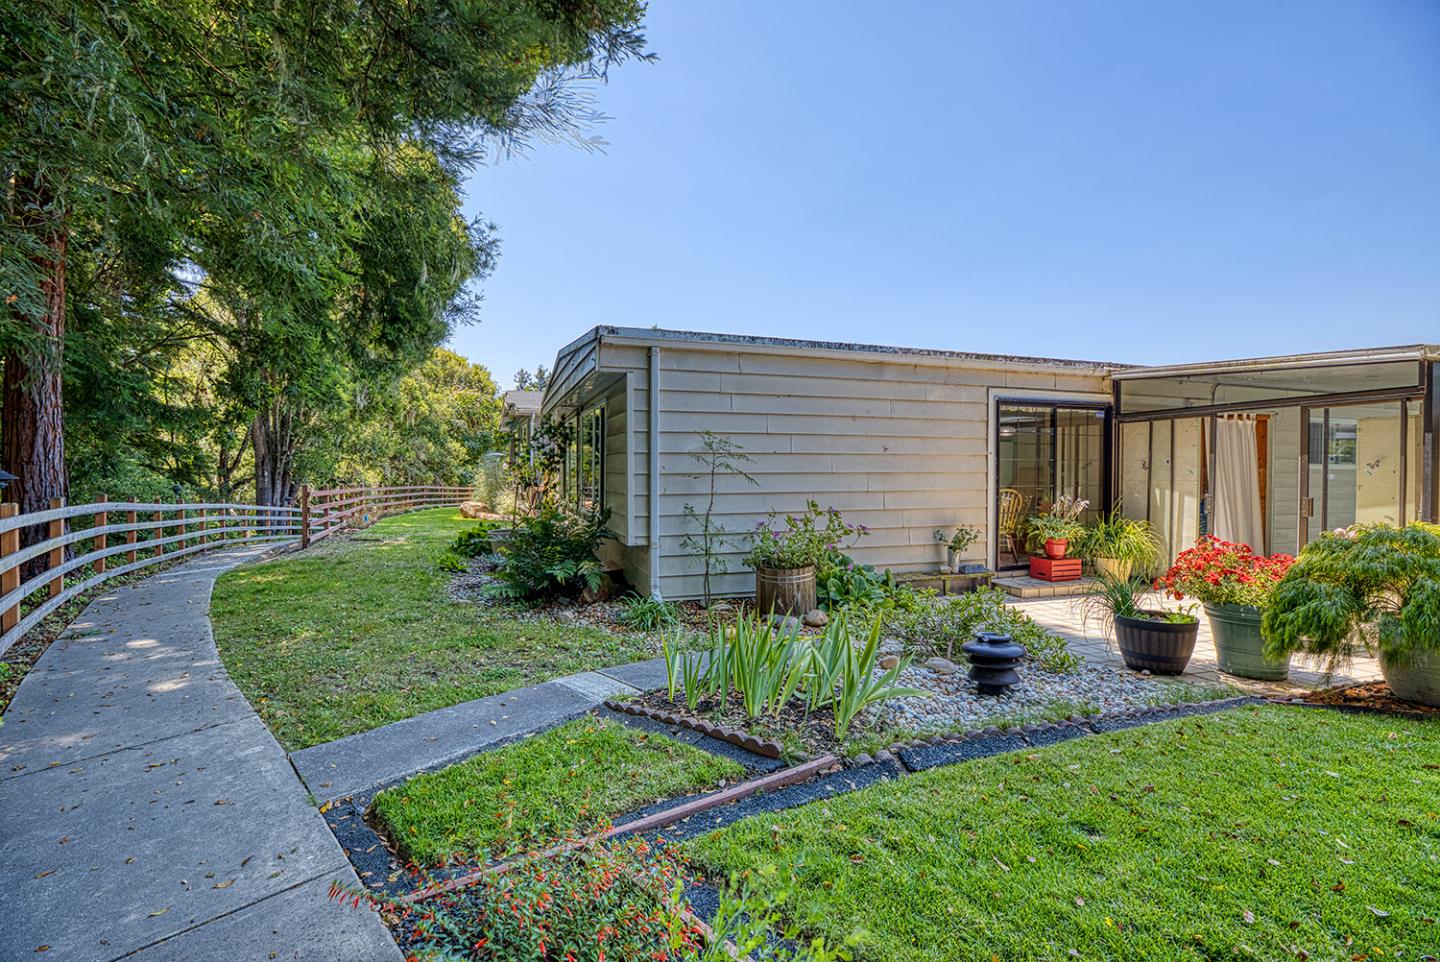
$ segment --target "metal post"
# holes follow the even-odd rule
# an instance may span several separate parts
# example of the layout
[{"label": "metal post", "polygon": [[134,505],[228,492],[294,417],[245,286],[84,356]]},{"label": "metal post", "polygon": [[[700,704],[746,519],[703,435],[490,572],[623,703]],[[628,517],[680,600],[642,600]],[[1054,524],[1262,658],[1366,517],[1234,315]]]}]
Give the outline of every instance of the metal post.
[{"label": "metal post", "polygon": [[[15,554],[19,549],[19,528],[13,528],[0,535],[0,559]],[[8,594],[20,585],[20,565],[13,565],[0,574],[0,593]],[[9,631],[18,623],[19,607],[16,603],[6,608],[0,616],[0,630]],[[16,517],[19,512],[19,505],[14,502],[0,503],[0,519],[8,519]]]},{"label": "metal post", "polygon": [[[64,552],[64,547],[57,547],[48,551],[47,570],[55,570],[63,564]],[[54,519],[48,523],[48,538],[53,539],[63,536],[65,523],[63,519]],[[49,581],[49,597],[53,599],[59,596],[63,589],[63,575],[57,575]],[[51,510],[63,508],[65,504],[64,498],[51,498],[49,504]]]}]

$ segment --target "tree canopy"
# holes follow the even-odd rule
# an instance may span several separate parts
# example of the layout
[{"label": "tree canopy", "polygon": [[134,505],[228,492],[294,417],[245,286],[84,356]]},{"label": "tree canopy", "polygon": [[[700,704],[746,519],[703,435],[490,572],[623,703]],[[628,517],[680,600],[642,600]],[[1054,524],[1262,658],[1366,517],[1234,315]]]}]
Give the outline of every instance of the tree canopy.
[{"label": "tree canopy", "polygon": [[6,70],[0,86],[0,167],[5,173],[0,241],[0,345],[4,369],[0,464],[20,477],[13,490],[25,511],[68,492],[70,469],[85,485],[154,483],[159,474],[210,492],[230,494],[243,479],[263,503],[289,498],[301,473],[348,470],[354,452],[322,459],[316,432],[397,399],[453,360],[432,353],[456,326],[475,317],[474,283],[491,271],[498,247],[492,226],[461,216],[461,181],[488,151],[518,149],[534,139],[587,142],[592,113],[573,83],[643,52],[640,0],[441,0],[274,3],[201,0],[123,0],[102,5],[73,0],[0,0]]}]

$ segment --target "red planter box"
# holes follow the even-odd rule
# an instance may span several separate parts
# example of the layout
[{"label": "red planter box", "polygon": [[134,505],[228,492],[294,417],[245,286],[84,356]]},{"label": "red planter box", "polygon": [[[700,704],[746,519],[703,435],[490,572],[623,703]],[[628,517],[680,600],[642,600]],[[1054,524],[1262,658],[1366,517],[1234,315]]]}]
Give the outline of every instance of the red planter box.
[{"label": "red planter box", "polygon": [[1052,582],[1058,582],[1078,580],[1082,577],[1082,559],[1074,558],[1052,559],[1042,556],[1031,556],[1029,562],[1029,573],[1032,578]]}]

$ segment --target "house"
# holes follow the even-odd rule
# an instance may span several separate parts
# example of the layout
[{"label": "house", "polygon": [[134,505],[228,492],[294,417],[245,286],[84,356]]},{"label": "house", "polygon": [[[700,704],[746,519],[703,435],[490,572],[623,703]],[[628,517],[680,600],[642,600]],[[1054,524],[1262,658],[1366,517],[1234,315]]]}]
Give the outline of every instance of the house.
[{"label": "house", "polygon": [[[1151,519],[1171,555],[1207,531],[1270,551],[1292,551],[1322,530],[1358,521],[1435,519],[1440,346],[1417,346],[1163,367],[664,330],[600,326],[560,350],[543,400],[542,416],[570,421],[575,441],[567,454],[563,490],[575,505],[608,507],[615,540],[607,561],[640,590],[675,600],[700,595],[700,571],[681,541],[692,526],[684,505],[705,503],[709,491],[695,459],[703,430],[733,439],[753,461],[742,465],[757,483],[734,476],[720,478],[715,516],[732,532],[745,533],[770,514],[798,512],[812,498],[872,530],[851,552],[860,561],[899,572],[935,570],[944,558],[935,532],[966,523],[982,530],[972,558],[1002,570],[1025,565],[1022,520],[1065,493],[1090,501],[1092,515],[1119,499],[1126,514]],[[754,586],[740,538],[728,548],[729,572],[717,580],[718,594],[747,595]]]},{"label": "house", "polygon": [[520,450],[528,450],[541,416],[543,392],[539,390],[517,390],[508,390],[502,397],[501,428],[509,436],[510,452],[512,457]]}]

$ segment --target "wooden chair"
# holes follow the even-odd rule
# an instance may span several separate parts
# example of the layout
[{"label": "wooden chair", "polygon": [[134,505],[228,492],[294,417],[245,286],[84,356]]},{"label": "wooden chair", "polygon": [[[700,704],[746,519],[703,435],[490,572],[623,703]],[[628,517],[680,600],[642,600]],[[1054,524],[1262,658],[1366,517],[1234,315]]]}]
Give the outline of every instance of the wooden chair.
[{"label": "wooden chair", "polygon": [[1023,518],[1026,499],[1025,495],[1017,489],[1006,487],[997,491],[997,533],[1001,544],[1017,561],[1023,553],[1019,541],[1021,523]]}]

